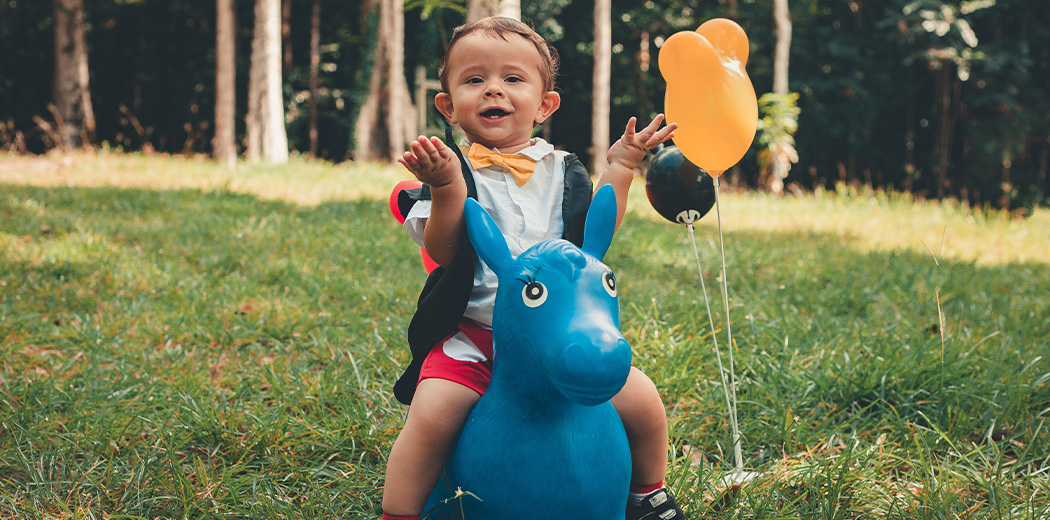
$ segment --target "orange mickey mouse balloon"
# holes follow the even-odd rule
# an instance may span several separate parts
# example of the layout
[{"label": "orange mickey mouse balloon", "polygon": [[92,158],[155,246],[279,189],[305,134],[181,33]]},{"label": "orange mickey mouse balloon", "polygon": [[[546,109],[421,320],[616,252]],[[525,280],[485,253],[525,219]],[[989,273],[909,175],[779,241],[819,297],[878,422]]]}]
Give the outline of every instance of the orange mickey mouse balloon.
[{"label": "orange mickey mouse balloon", "polygon": [[755,91],[745,69],[749,51],[747,36],[739,25],[729,19],[712,19],[700,26],[695,32],[683,31],[669,37],[660,49],[658,62],[659,68],[667,83],[665,110],[668,122],[675,122],[679,125],[673,141],[688,160],[716,177],[739,161],[750,147],[756,132],[758,113]]}]

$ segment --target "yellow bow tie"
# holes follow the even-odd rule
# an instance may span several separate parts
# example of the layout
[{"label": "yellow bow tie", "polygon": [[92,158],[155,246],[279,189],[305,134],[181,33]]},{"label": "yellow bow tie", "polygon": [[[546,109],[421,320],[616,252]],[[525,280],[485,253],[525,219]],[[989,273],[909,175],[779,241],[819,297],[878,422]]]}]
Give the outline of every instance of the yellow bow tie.
[{"label": "yellow bow tie", "polygon": [[506,169],[512,174],[517,185],[521,187],[530,179],[535,169],[536,161],[527,156],[519,154],[501,154],[493,151],[479,144],[473,143],[466,152],[467,159],[476,170],[488,166],[496,166]]}]

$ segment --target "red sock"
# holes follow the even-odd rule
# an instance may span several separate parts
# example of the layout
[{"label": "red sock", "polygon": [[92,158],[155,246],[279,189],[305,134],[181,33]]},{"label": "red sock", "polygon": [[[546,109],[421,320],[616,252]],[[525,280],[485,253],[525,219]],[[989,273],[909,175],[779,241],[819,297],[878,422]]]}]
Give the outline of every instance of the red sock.
[{"label": "red sock", "polygon": [[420,520],[421,515],[395,515],[384,512],[381,520]]},{"label": "red sock", "polygon": [[632,484],[629,490],[631,494],[639,496],[643,496],[647,495],[652,492],[660,489],[666,486],[663,480],[659,482],[654,484],[644,485],[634,485]]}]

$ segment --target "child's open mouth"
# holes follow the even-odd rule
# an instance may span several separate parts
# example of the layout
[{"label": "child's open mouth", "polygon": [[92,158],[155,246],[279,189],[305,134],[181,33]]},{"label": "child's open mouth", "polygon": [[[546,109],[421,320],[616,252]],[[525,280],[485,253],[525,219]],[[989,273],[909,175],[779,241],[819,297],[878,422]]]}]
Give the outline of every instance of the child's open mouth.
[{"label": "child's open mouth", "polygon": [[498,119],[506,116],[510,114],[507,111],[499,108],[493,108],[485,111],[481,114],[483,118],[492,119]]}]

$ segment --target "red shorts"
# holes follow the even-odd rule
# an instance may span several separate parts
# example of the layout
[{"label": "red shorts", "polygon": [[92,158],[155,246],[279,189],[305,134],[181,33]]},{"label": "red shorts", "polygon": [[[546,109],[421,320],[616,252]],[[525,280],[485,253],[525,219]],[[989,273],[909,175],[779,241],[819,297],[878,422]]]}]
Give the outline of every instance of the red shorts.
[{"label": "red shorts", "polygon": [[458,329],[434,346],[423,362],[418,382],[431,377],[459,383],[483,395],[491,379],[493,351],[491,330],[485,329],[469,319],[464,319],[458,324]]}]

